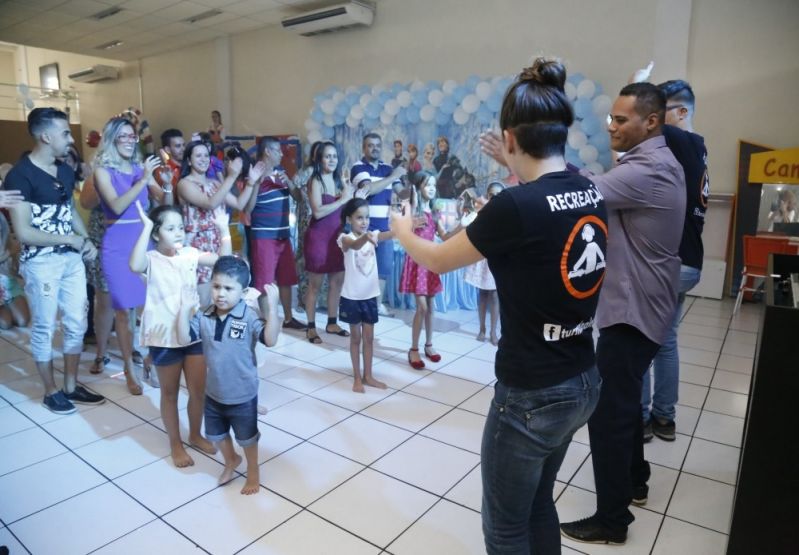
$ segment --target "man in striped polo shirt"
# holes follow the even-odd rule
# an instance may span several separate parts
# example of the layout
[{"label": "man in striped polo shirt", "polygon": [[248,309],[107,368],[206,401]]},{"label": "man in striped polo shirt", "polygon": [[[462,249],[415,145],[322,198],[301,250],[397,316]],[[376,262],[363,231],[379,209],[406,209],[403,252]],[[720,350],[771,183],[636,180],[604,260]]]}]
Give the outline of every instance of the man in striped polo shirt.
[{"label": "man in striped polo shirt", "polygon": [[[368,186],[368,194],[370,223],[369,230],[377,230],[383,232],[389,230],[389,211],[394,187],[398,188],[397,192],[402,189],[401,178],[408,172],[403,165],[399,165],[395,168],[381,161],[382,141],[380,136],[375,133],[369,133],[363,137],[362,146],[364,157],[351,168],[350,175],[354,177],[363,172],[368,173],[371,177],[371,182]],[[378,314],[384,316],[394,316],[383,302],[385,291],[386,281],[393,271],[393,241],[381,241],[378,245],[376,250],[379,282],[380,288],[380,302],[378,306]]]},{"label": "man in striped polo shirt", "polygon": [[294,253],[291,245],[289,219],[290,207],[289,194],[298,202],[302,202],[301,192],[294,185],[283,169],[276,169],[283,157],[280,141],[273,137],[263,137],[258,145],[257,157],[266,167],[257,195],[253,195],[246,208],[251,218],[251,257],[254,285],[262,293],[258,300],[263,315],[266,311],[266,299],[262,289],[263,285],[276,282],[284,312],[283,328],[304,330],[307,325],[293,318],[292,305],[292,286],[298,283]]}]

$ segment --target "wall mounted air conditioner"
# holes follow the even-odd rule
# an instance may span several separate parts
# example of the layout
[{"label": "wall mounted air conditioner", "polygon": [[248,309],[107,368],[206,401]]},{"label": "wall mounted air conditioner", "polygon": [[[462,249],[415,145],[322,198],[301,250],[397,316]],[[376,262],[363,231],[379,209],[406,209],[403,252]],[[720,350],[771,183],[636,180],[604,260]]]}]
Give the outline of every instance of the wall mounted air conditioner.
[{"label": "wall mounted air conditioner", "polygon": [[98,64],[82,70],[72,73],[68,75],[69,79],[77,82],[86,83],[90,83],[105,80],[112,80],[118,78],[118,69],[115,67]]},{"label": "wall mounted air conditioner", "polygon": [[280,21],[283,28],[304,36],[312,36],[354,27],[370,26],[374,18],[375,7],[369,4],[360,2],[351,2],[344,4],[336,5],[303,13]]}]

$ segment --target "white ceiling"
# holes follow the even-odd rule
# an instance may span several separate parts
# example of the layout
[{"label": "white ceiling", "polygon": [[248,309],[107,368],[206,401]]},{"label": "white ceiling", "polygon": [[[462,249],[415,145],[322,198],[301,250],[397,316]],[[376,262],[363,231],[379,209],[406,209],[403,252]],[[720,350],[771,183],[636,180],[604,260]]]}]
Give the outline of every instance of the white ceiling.
[{"label": "white ceiling", "polygon": [[[337,2],[329,0],[0,0],[0,41],[127,61],[165,52],[220,37],[276,24],[285,17],[306,9]],[[221,14],[190,24],[184,20],[213,9],[221,10]],[[120,12],[100,20],[91,16],[115,6],[121,8]],[[98,49],[97,47],[117,40],[123,43],[111,49]]]}]

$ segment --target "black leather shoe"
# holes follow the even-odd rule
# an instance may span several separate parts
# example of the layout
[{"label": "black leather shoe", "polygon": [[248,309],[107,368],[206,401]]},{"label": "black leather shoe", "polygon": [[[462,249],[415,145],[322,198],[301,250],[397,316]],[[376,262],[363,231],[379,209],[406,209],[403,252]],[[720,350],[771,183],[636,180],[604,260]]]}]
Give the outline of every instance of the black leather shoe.
[{"label": "black leather shoe", "polygon": [[633,494],[631,504],[638,506],[643,506],[647,504],[648,498],[648,485],[645,484],[641,486],[633,486]]},{"label": "black leather shoe", "polygon": [[573,522],[560,524],[561,534],[565,537],[579,542],[588,543],[619,545],[623,545],[626,541],[626,531],[615,531],[601,524],[595,516]]}]

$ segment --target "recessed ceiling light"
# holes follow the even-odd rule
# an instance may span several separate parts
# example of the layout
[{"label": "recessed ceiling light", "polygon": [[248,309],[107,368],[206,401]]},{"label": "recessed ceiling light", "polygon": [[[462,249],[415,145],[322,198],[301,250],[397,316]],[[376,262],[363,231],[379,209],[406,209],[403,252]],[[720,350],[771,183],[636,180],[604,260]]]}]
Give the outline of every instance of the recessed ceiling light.
[{"label": "recessed ceiling light", "polygon": [[183,20],[185,22],[191,24],[219,15],[223,13],[220,9],[212,9]]},{"label": "recessed ceiling light", "polygon": [[109,50],[119,46],[123,44],[123,41],[118,40],[114,40],[107,43],[102,44],[95,47],[95,49],[104,50]]},{"label": "recessed ceiling light", "polygon": [[96,13],[90,17],[91,19],[100,20],[107,18],[119,13],[123,10],[117,6],[115,6]]}]

